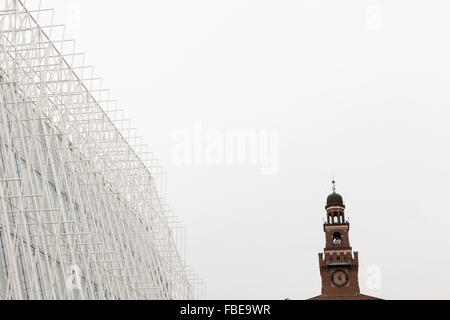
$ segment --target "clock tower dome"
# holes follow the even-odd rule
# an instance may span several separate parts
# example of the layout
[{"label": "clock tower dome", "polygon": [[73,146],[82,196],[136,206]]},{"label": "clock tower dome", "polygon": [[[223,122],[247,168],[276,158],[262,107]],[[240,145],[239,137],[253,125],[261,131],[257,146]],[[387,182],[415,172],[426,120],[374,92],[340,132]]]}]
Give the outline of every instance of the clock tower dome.
[{"label": "clock tower dome", "polygon": [[324,252],[319,254],[319,264],[322,283],[322,294],[312,299],[340,300],[355,299],[377,299],[360,293],[358,278],[358,269],[359,265],[358,258],[358,252],[353,251],[350,244],[349,235],[350,225],[348,221],[345,217],[345,207],[342,196],[336,193],[335,181],[333,181],[332,193],[327,198],[327,202],[325,207],[326,213],[326,220],[324,221],[323,228],[325,235],[325,245]]}]

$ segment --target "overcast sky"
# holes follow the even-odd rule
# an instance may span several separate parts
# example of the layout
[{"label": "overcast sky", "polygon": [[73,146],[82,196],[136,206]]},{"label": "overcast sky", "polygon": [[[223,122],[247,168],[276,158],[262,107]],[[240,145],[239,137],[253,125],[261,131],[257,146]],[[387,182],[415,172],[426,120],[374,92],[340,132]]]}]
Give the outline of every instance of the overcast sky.
[{"label": "overcast sky", "polygon": [[[304,299],[320,294],[320,278],[317,253],[324,249],[323,221],[326,196],[330,193],[333,173],[337,181],[337,191],[343,195],[350,223],[350,242],[360,259],[360,286],[363,293],[389,299],[450,298],[450,276],[447,270],[450,263],[450,125],[450,1],[368,1],[202,0],[117,1],[105,0],[43,0],[43,6],[55,8],[55,23],[69,23],[67,37],[78,39],[78,49],[87,54],[87,64],[93,65],[135,126],[168,171],[168,201],[187,227],[187,254],[189,262],[207,284],[207,299]],[[187,131],[194,140],[199,125],[207,132],[224,133],[238,129],[279,134],[279,144],[270,144],[272,160],[279,160],[278,170],[269,175],[261,174],[261,163],[241,165],[218,165],[180,164],[173,160],[174,134]],[[380,270],[379,286],[367,285],[374,270]]]}]

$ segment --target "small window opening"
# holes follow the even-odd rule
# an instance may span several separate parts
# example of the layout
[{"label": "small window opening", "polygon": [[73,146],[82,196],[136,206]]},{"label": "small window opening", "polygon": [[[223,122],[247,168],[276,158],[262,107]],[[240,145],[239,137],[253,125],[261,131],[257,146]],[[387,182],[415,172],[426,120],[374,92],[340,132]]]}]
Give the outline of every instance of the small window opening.
[{"label": "small window opening", "polygon": [[340,245],[342,243],[341,234],[339,232],[335,232],[333,235],[333,244],[338,245]]}]

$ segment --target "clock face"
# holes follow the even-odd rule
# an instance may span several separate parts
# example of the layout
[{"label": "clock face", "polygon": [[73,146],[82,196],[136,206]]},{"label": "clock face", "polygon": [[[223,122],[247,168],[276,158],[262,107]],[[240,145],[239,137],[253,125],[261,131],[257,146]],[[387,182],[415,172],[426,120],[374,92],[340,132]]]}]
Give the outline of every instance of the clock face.
[{"label": "clock face", "polygon": [[331,280],[335,286],[336,285],[338,287],[342,287],[346,285],[348,283],[349,279],[348,273],[344,270],[338,269],[339,270],[335,270],[331,275]]}]

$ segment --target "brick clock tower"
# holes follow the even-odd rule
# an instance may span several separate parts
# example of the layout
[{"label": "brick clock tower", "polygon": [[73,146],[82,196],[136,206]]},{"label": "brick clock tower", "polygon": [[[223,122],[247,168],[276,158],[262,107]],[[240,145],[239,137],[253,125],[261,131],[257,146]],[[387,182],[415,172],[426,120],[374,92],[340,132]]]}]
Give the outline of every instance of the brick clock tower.
[{"label": "brick clock tower", "polygon": [[327,197],[326,212],[326,221],[324,222],[325,242],[324,253],[319,253],[319,261],[320,273],[322,281],[322,295],[310,299],[313,300],[356,300],[379,299],[361,294],[358,281],[358,269],[359,265],[358,258],[358,252],[352,251],[349,238],[349,231],[350,227],[349,223],[345,218],[345,207],[342,196],[336,193],[335,181],[333,181],[333,192]]}]

